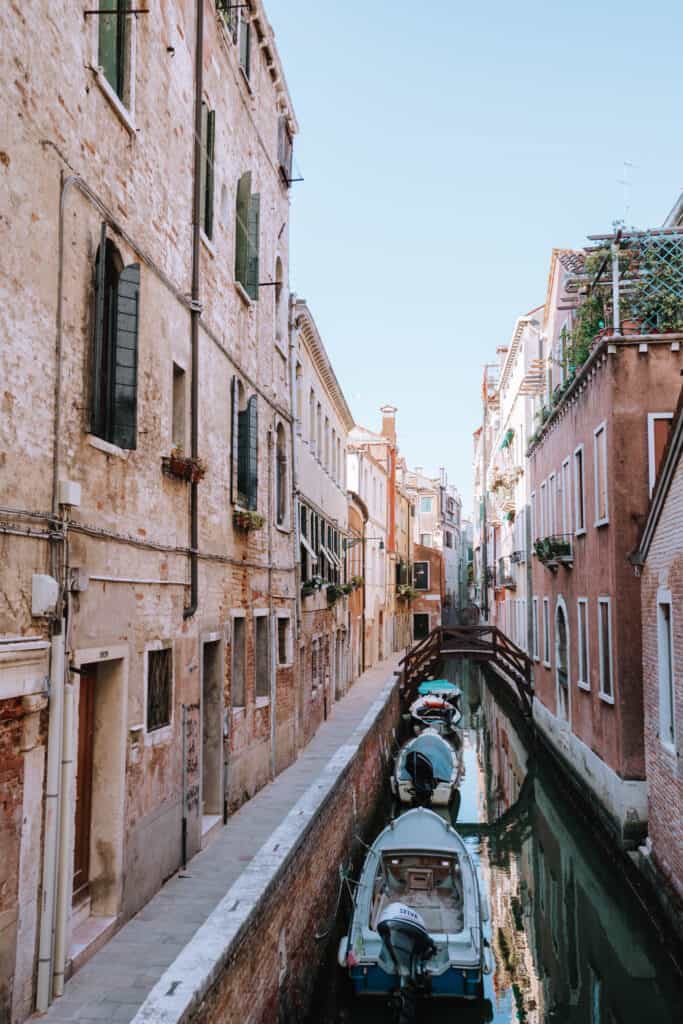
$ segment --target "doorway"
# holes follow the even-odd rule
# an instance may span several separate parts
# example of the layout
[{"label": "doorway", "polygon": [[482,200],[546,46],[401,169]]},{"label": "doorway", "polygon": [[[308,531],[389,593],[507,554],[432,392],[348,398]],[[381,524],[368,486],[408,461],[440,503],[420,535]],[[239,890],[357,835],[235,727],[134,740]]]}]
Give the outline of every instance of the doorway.
[{"label": "doorway", "polygon": [[413,638],[415,642],[423,639],[429,635],[429,614],[413,614]]},{"label": "doorway", "polygon": [[223,699],[221,643],[217,640],[203,643],[202,659],[202,835],[221,820],[223,793]]},{"label": "doorway", "polygon": [[384,661],[384,616],[383,611],[379,610],[378,633],[378,661]]},{"label": "doorway", "polygon": [[556,648],[556,666],[558,693],[558,715],[562,720],[567,720],[569,716],[569,648],[568,625],[564,601],[559,598],[556,610],[555,626]]},{"label": "doorway", "polygon": [[90,859],[92,816],[93,763],[95,727],[95,696],[96,672],[94,666],[84,666],[81,670],[79,691],[76,784],[75,822],[74,827],[74,865],[73,874],[72,905],[77,908],[90,899]]}]

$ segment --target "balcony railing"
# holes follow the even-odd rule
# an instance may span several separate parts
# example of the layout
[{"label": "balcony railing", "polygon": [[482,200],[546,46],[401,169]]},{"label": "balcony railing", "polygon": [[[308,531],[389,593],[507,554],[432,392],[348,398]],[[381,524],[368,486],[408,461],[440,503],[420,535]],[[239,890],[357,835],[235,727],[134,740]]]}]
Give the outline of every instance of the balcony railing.
[{"label": "balcony railing", "polygon": [[550,569],[556,571],[559,565],[572,566],[573,562],[573,534],[557,534],[537,539],[534,545],[535,552],[540,562]]}]

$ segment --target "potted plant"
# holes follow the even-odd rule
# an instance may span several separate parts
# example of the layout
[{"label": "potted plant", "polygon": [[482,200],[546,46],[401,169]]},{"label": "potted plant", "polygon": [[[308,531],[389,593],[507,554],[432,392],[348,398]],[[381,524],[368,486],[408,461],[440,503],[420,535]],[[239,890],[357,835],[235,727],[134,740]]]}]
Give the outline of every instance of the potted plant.
[{"label": "potted plant", "polygon": [[341,586],[333,583],[327,586],[327,596],[328,604],[332,605],[341,597],[343,596],[343,590]]},{"label": "potted plant", "polygon": [[206,463],[200,457],[185,456],[181,445],[177,445],[171,451],[169,455],[162,457],[162,470],[168,475],[193,483],[199,482],[205,476],[207,469]]},{"label": "potted plant", "polygon": [[358,589],[363,586],[364,582],[364,578],[359,575],[355,575],[351,577],[351,582],[354,588],[354,589]]},{"label": "potted plant", "polygon": [[350,595],[356,589],[352,582],[347,582],[342,585],[342,590],[345,595]]},{"label": "potted plant", "polygon": [[264,516],[253,510],[248,510],[236,507],[233,511],[233,525],[238,529],[248,532],[262,528],[265,522]]},{"label": "potted plant", "polygon": [[301,591],[303,599],[317,592],[321,589],[323,582],[322,577],[316,575],[303,582]]},{"label": "potted plant", "polygon": [[410,602],[418,596],[418,592],[409,584],[399,584],[397,587],[397,599]]}]

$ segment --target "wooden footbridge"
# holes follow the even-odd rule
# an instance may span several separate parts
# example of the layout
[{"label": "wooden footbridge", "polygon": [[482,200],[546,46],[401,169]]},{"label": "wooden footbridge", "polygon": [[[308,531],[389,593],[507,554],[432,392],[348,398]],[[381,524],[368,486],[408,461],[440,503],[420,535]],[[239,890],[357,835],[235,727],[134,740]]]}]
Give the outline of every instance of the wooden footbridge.
[{"label": "wooden footbridge", "polygon": [[435,676],[446,658],[462,657],[487,665],[509,684],[515,693],[524,714],[531,717],[533,696],[532,661],[525,652],[511,641],[498,627],[490,625],[436,627],[426,637],[411,648],[400,662],[401,692],[410,698],[421,681]]}]

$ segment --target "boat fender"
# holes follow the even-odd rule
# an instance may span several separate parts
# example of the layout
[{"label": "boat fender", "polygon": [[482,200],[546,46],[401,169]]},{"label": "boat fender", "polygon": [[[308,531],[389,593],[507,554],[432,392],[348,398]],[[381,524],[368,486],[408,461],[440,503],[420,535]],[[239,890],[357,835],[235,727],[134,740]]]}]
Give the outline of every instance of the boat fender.
[{"label": "boat fender", "polygon": [[490,947],[485,946],[483,951],[484,957],[484,961],[483,972],[486,976],[493,972],[493,958],[492,953]]},{"label": "boat fender", "polygon": [[483,891],[480,895],[480,901],[481,915],[482,921],[486,922],[490,919],[488,899]]},{"label": "boat fender", "polygon": [[338,950],[337,959],[339,966],[343,968],[347,966],[349,956],[353,953],[348,949],[349,943],[349,935],[344,935],[340,940]]}]

